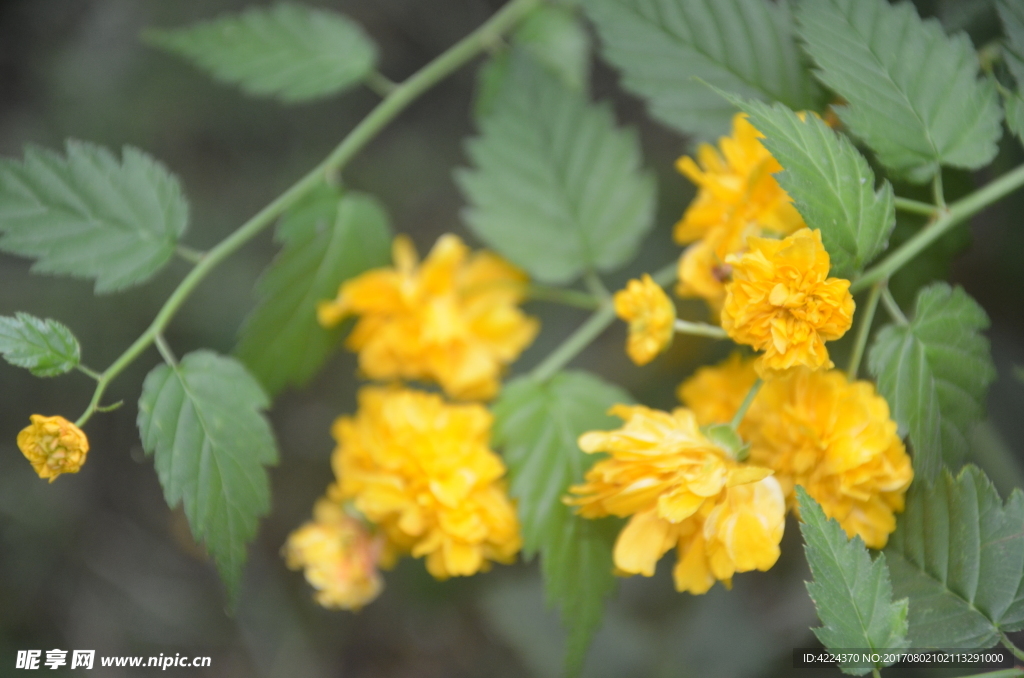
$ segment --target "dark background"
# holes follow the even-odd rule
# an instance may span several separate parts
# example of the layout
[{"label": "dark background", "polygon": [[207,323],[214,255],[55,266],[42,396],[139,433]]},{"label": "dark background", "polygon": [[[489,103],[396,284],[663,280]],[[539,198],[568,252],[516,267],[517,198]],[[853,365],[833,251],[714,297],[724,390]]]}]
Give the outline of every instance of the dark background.
[{"label": "dark background", "polygon": [[[44,381],[0,363],[0,676],[12,674],[16,649],[95,649],[98,655],[210,655],[210,669],[169,669],[181,675],[284,677],[289,676],[558,676],[562,649],[557,616],[546,609],[536,563],[497,568],[487,576],[434,583],[419,561],[407,560],[387,576],[384,595],[357,615],[317,608],[301,575],[286,570],[278,552],[289,532],[308,518],[313,503],[331,480],[329,423],[354,408],[355,361],[340,351],[308,388],[284,392],[270,413],[281,448],[281,464],[272,470],[273,508],[252,548],[238,611],[229,617],[216,572],[192,541],[182,512],[167,508],[150,461],[144,458],[134,423],[142,377],[160,358],[151,350],[114,383],[107,400],[125,399],[122,410],[93,417],[86,429],[93,449],[82,472],[49,485],[37,478],[13,442],[32,412],[76,418],[91,397],[92,381],[77,373]],[[142,46],[136,37],[144,26],[173,27],[253,4],[236,0],[0,0],[0,154],[19,157],[26,143],[59,149],[68,136],[115,147],[132,144],[159,158],[180,177],[191,202],[193,219],[184,243],[203,250],[216,243],[317,163],[379,99],[364,87],[327,102],[287,107],[214,83],[182,61]],[[719,586],[703,598],[674,593],[668,557],[654,579],[624,579],[588,658],[586,676],[790,676],[791,648],[815,643],[807,627],[818,624],[803,584],[805,570],[796,525],[789,524],[781,563],[770,572],[739,575],[732,593]],[[1022,192],[987,210],[932,251],[921,268],[964,285],[992,315],[991,341],[1000,375],[989,396],[990,421],[979,428],[975,455],[1004,492],[1022,481],[1024,386],[1011,372],[1024,361]],[[424,95],[343,172],[347,185],[378,195],[388,207],[396,232],[409,233],[423,252],[446,230],[467,236],[450,170],[464,163],[461,141],[473,131],[470,113],[476,63]],[[122,294],[94,298],[91,283],[29,275],[29,261],[0,255],[0,314],[22,310],[63,321],[79,336],[86,364],[102,370],[141,332],[187,269],[177,261],[151,282]],[[501,4],[494,0],[342,0],[313,2],[343,11],[361,23],[382,48],[381,72],[402,80],[486,19]],[[219,267],[200,287],[172,324],[167,338],[179,355],[199,347],[230,352],[239,323],[252,305],[251,285],[275,252],[267,232]],[[679,256],[669,233],[694,191],[671,167],[688,140],[646,119],[640,103],[617,90],[615,73],[597,63],[591,88],[596,99],[613,101],[621,123],[639,127],[648,164],[659,176],[659,217],[640,260],[607,281],[612,288],[643,270],[653,270]],[[575,362],[627,387],[641,402],[669,409],[675,386],[699,365],[719,359],[725,346],[686,337],[650,366],[636,369],[623,355],[624,328],[618,323]],[[993,11],[986,1],[918,2],[923,14],[939,14],[952,28],[968,28],[979,47],[998,33]],[[530,368],[586,315],[541,303],[528,305],[544,322],[543,334],[514,369]],[[1024,160],[1018,141],[1008,138],[991,172],[1000,173]],[[952,194],[988,179],[983,175],[945,177]],[[154,670],[98,669],[95,675],[134,675]],[[699,304],[682,305],[683,317],[704,319]],[[903,296],[922,278],[896,284]],[[801,668],[799,676],[840,674]]]}]

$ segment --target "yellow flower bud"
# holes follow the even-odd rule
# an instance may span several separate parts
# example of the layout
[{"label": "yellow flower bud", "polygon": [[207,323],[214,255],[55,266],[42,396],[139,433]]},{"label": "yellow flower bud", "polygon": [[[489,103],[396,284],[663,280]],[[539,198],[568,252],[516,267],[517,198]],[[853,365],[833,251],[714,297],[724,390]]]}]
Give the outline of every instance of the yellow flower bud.
[{"label": "yellow flower bud", "polygon": [[52,482],[63,473],[77,473],[85,462],[89,447],[88,439],[82,430],[61,416],[48,417],[34,414],[30,416],[31,424],[20,432],[17,439],[18,446],[39,476]]},{"label": "yellow flower bud", "polygon": [[303,525],[290,535],[283,551],[288,567],[293,570],[304,569],[306,579],[317,591],[315,598],[318,603],[327,608],[357,611],[378,596],[383,588],[383,581],[377,568],[380,563],[384,548],[383,538],[372,536],[361,522],[346,514],[342,506],[327,499],[320,499],[314,509],[314,520]]}]

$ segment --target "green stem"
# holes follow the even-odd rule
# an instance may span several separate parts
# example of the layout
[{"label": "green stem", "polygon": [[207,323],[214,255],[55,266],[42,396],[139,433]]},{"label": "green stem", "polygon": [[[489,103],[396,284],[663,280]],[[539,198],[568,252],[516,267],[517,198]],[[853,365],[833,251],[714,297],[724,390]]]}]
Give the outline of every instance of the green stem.
[{"label": "green stem", "polygon": [[751,387],[746,396],[743,402],[731,421],[730,426],[734,431],[737,430],[745,415],[763,384],[763,380],[758,378]]},{"label": "green stem", "polygon": [[553,302],[585,309],[596,309],[601,306],[601,301],[591,294],[577,290],[547,286],[535,283],[530,283],[527,288],[527,295],[530,299]]},{"label": "green stem", "polygon": [[91,417],[109,383],[153,343],[201,281],[224,260],[272,223],[290,207],[330,176],[338,172],[383,129],[418,97],[483,51],[504,33],[516,24],[542,0],[511,0],[487,21],[392,90],[341,142],[322,162],[203,256],[165,302],[150,325],[123,354],[102,373],[90,404],[78,421],[79,427]]},{"label": "green stem", "polygon": [[560,370],[585,348],[611,324],[616,316],[613,307],[610,303],[605,303],[589,317],[583,324],[549,355],[531,371],[530,376],[539,381],[545,381]]},{"label": "green stem", "polygon": [[378,71],[373,69],[367,76],[364,81],[367,86],[377,94],[383,98],[391,94],[399,85],[388,78]]},{"label": "green stem", "polygon": [[680,319],[675,319],[674,328],[676,332],[685,334],[709,337],[719,339],[728,339],[728,334],[720,327],[706,323],[688,321]]},{"label": "green stem", "polygon": [[855,381],[857,376],[866,345],[870,330],[880,297],[887,286],[887,281],[879,281],[872,288],[867,300],[858,329],[853,350],[847,371],[849,381]]},{"label": "green stem", "polygon": [[943,210],[946,208],[946,204],[944,194],[941,168],[939,168],[934,175],[932,185],[934,201],[939,210]]},{"label": "green stem", "polygon": [[179,244],[176,248],[176,252],[181,258],[190,263],[197,264],[202,260],[206,253],[184,245]]},{"label": "green stem", "polygon": [[880,672],[878,668],[873,668],[872,673],[873,671],[873,678],[881,678],[881,676]]},{"label": "green stem", "polygon": [[1012,642],[1005,632],[1000,631],[1002,642],[1004,646],[1014,654],[1014,656],[1021,660],[1024,660],[1024,652]]},{"label": "green stem", "polygon": [[584,275],[584,283],[591,295],[604,302],[608,301],[612,296],[610,292],[596,272],[592,270],[588,270]]},{"label": "green stem", "polygon": [[[583,350],[613,322],[616,316],[610,300],[606,300],[598,308],[582,325],[530,372],[534,379],[545,381],[561,369]],[[677,272],[677,262],[672,262],[652,274],[652,278],[658,285],[665,286],[675,280]]]},{"label": "green stem", "polygon": [[934,216],[938,210],[934,204],[896,196],[894,202],[896,209],[926,216]]},{"label": "green stem", "polygon": [[79,371],[97,381],[101,379],[101,374],[81,364],[76,365],[76,367]]},{"label": "green stem", "polygon": [[883,279],[890,278],[896,272],[954,226],[1020,187],[1024,184],[1024,164],[1007,173],[978,190],[950,205],[931,223],[869,270],[851,284],[851,292],[855,293],[863,290]]},{"label": "green stem", "polygon": [[177,368],[178,362],[162,333],[158,333],[154,338],[155,345],[167,365],[173,368]]},{"label": "green stem", "polygon": [[887,312],[896,323],[901,326],[905,326],[909,324],[908,319],[893,297],[891,291],[885,286],[882,291],[882,300]]}]

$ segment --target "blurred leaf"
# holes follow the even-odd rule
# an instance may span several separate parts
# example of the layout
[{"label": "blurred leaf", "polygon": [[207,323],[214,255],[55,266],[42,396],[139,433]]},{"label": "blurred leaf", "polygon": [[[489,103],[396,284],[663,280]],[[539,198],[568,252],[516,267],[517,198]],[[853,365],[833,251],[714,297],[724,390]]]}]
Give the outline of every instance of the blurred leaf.
[{"label": "blurred leaf", "polygon": [[511,60],[511,50],[502,50],[487,60],[478,68],[476,76],[476,85],[473,104],[473,114],[475,119],[479,120],[487,116],[493,111],[496,99],[501,91],[508,73]]},{"label": "blurred leaf", "polygon": [[592,106],[525,54],[513,54],[508,73],[492,112],[480,122],[482,134],[467,143],[467,152],[476,169],[459,169],[455,177],[470,205],[464,216],[474,232],[490,246],[543,282],[567,283],[589,269],[612,270],[630,261],[653,222],[655,203],[654,176],[640,168],[642,160],[638,141],[634,132],[616,129],[611,110],[606,106]]},{"label": "blurred leaf", "polygon": [[969,648],[989,647],[999,641],[999,630],[1010,631],[1024,627],[1024,597],[1021,590],[1024,567],[1024,494],[1016,488],[1004,505],[988,478],[976,466],[968,465],[955,477],[946,469],[932,487],[915,481],[908,496],[906,508],[886,548],[896,593],[910,599],[909,634],[913,647]]},{"label": "blurred leaf", "polygon": [[1007,40],[1003,50],[1003,56],[1005,63],[1016,80],[1018,88],[1024,87],[1024,4],[1014,0],[997,0],[996,7],[1000,18],[1002,22]]},{"label": "blurred leaf", "polygon": [[909,432],[914,454],[914,468],[917,479],[935,480],[943,461],[951,465],[961,463],[967,451],[972,427],[982,418],[987,390],[996,375],[987,340],[980,332],[990,324],[985,312],[961,287],[951,288],[947,283],[935,283],[919,291],[912,320],[907,326],[889,325],[878,332],[869,353],[869,370],[876,379],[879,391],[888,401],[902,432]]},{"label": "blurred leaf", "polygon": [[589,80],[591,41],[588,34],[573,11],[564,5],[542,4],[534,9],[520,27],[511,35],[511,41],[516,50],[505,49],[497,52],[478,69],[473,112],[476,119],[481,119],[491,112],[506,80],[514,51],[523,51],[561,80],[566,87],[581,94],[587,92]]},{"label": "blurred leaf", "polygon": [[831,259],[831,275],[850,279],[885,248],[895,222],[895,212],[892,187],[887,181],[876,192],[874,174],[864,158],[846,137],[833,131],[818,116],[807,114],[805,122],[782,104],[769,105],[755,101],[746,103],[734,98],[733,102],[750,116],[750,122],[766,137],[761,141],[785,169],[776,177],[810,228],[821,230],[822,239]]},{"label": "blurred leaf", "polygon": [[168,504],[172,509],[182,502],[195,539],[204,543],[212,555],[232,599],[237,597],[248,543],[256,534],[259,518],[270,510],[270,490],[265,466],[277,463],[277,449],[270,425],[261,413],[270,403],[259,384],[237,360],[201,350],[186,355],[177,366],[159,365],[144,380],[137,421],[146,455],[155,455],[155,466]]},{"label": "blurred leaf", "polygon": [[600,625],[605,599],[614,588],[612,550],[618,527],[615,520],[590,520],[579,517],[561,501],[571,484],[579,483],[593,460],[579,449],[576,438],[588,430],[615,428],[618,420],[605,413],[613,404],[633,401],[628,393],[585,372],[561,372],[544,383],[524,376],[506,385],[495,407],[494,443],[502,448],[509,467],[510,495],[517,499],[524,541],[523,554],[528,558],[540,551],[548,600],[558,605],[563,623],[570,629],[566,660],[569,673],[579,673],[591,638]]},{"label": "blurred leaf", "polygon": [[1018,139],[1024,140],[1024,99],[1018,91],[1010,91],[1005,89],[1001,91],[1007,125],[1011,132],[1018,137]]},{"label": "blurred leaf", "polygon": [[361,82],[374,69],[377,58],[377,48],[359,25],[341,14],[294,4],[279,4],[272,7],[252,7],[237,15],[228,15],[180,29],[148,30],[142,36],[149,43],[184,57],[222,82],[238,85],[250,95],[272,96],[289,103],[313,100],[337,93]]},{"label": "blurred leaf", "polygon": [[375,198],[356,193],[341,194],[335,189],[324,186],[288,212],[279,224],[276,238],[285,246],[256,284],[257,305],[240,329],[236,353],[272,396],[288,385],[301,385],[314,375],[340,340],[342,328],[324,329],[317,321],[316,306],[319,301],[333,298],[342,282],[368,269],[386,265],[390,255],[390,232],[387,216]]},{"label": "blurred leaf", "polygon": [[843,122],[878,154],[879,160],[888,168],[918,183],[929,180],[942,164],[972,169],[986,165],[995,156],[1001,131],[1000,112],[993,84],[978,80],[979,61],[966,33],[948,37],[935,19],[921,21],[911,3],[890,4],[884,0],[824,0],[801,3],[797,9],[801,35],[820,70],[816,73],[821,81],[851,104],[835,108]]},{"label": "blurred leaf", "polygon": [[0,352],[10,364],[28,369],[34,375],[40,377],[54,376],[65,373],[77,367],[80,361],[80,347],[78,341],[67,327],[52,319],[43,320],[19,311],[14,317],[0,316]]},{"label": "blurred leaf", "polygon": [[653,117],[684,133],[709,138],[728,133],[735,108],[710,90],[705,83],[739,96],[772,102],[779,101],[796,110],[816,108],[818,89],[797,48],[788,4],[756,0],[592,0],[584,5],[601,38],[604,58],[622,71],[624,88],[647,100]]},{"label": "blurred leaf", "polygon": [[37,259],[31,270],[35,272],[96,279],[95,292],[103,293],[116,291],[147,280],[168,261],[188,223],[188,206],[177,180],[165,167],[141,151],[125,146],[121,162],[107,150],[92,144],[69,140],[66,145],[67,157],[36,147],[27,146],[23,161],[0,159],[0,251]]},{"label": "blurred leaf", "polygon": [[591,42],[588,34],[573,11],[561,6],[544,4],[534,10],[514,33],[512,42],[520,46],[540,64],[559,77],[566,86],[577,92],[586,92],[589,79]]},{"label": "blurred leaf", "polygon": [[[797,493],[800,507],[801,531],[805,540],[805,550],[814,580],[806,584],[824,627],[812,629],[818,638],[828,649],[867,648],[874,650],[900,649],[908,646],[907,633],[907,599],[895,600],[885,555],[880,553],[873,562],[860,536],[850,540],[837,521],[826,517],[819,504],[807,494],[802,486],[797,486]],[[842,665],[842,671],[854,675],[864,675],[872,669]]]}]

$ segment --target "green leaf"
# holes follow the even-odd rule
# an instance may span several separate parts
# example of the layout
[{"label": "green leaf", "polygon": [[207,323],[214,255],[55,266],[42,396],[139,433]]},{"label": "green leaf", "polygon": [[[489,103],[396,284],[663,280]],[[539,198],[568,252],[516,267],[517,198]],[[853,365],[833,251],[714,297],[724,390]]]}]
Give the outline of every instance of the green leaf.
[{"label": "green leaf", "polygon": [[968,449],[971,430],[983,415],[986,391],[996,376],[988,341],[980,332],[990,325],[986,313],[961,287],[952,288],[946,283],[935,283],[922,289],[918,295],[912,320],[907,326],[889,325],[878,333],[869,353],[869,370],[876,378],[879,391],[888,401],[902,433],[908,431],[914,454],[914,469],[918,479],[934,480],[943,461],[953,466],[961,463]]},{"label": "green leaf", "polygon": [[1005,89],[1001,91],[1007,125],[1011,132],[1018,137],[1018,139],[1024,140],[1024,99],[1018,91],[1010,91]]},{"label": "green leaf", "polygon": [[541,65],[547,68],[569,88],[578,92],[586,92],[589,79],[591,43],[589,35],[572,10],[562,6],[545,4],[535,8],[513,35],[513,44],[518,45]]},{"label": "green leaf", "polygon": [[892,187],[887,181],[876,192],[874,174],[865,159],[847,138],[833,131],[818,117],[809,114],[804,121],[782,104],[771,106],[756,101],[746,102],[733,98],[734,103],[749,115],[751,123],[766,136],[762,142],[785,169],[776,177],[810,228],[821,230],[822,239],[831,259],[831,274],[850,279],[886,247],[888,238],[895,224],[895,212]]},{"label": "green leaf", "polygon": [[682,132],[710,138],[728,133],[735,108],[711,91],[704,83],[743,97],[782,102],[796,110],[817,108],[818,89],[796,45],[788,4],[756,0],[592,0],[584,4],[601,37],[604,57],[622,72],[624,88],[647,100],[653,117]]},{"label": "green leaf", "polygon": [[569,633],[566,661],[569,673],[579,672],[592,635],[600,625],[605,600],[614,588],[612,549],[618,528],[617,520],[592,520],[581,518],[561,502],[571,484],[579,483],[594,459],[580,450],[576,439],[587,430],[610,429],[618,426],[618,420],[605,413],[612,404],[633,402],[628,393],[585,372],[562,372],[544,383],[524,376],[507,384],[495,406],[494,443],[503,449],[509,467],[510,493],[517,500],[524,541],[524,556],[529,558],[540,551],[548,601],[557,604]]},{"label": "green leaf", "polygon": [[935,19],[921,21],[911,3],[890,4],[884,0],[821,0],[798,4],[797,15],[807,50],[821,69],[816,73],[821,81],[851,104],[836,109],[843,122],[872,148],[885,166],[915,182],[928,181],[942,164],[971,169],[985,165],[995,156],[1001,131],[1000,110],[992,83],[978,80],[979,61],[966,33],[948,37]]},{"label": "green leaf", "polygon": [[236,15],[228,15],[180,29],[146,31],[143,38],[150,43],[184,57],[222,82],[237,85],[252,96],[272,96],[289,103],[313,100],[335,94],[361,82],[375,68],[378,49],[358,24],[335,12],[292,4],[279,4],[272,7],[254,7]]},{"label": "green leaf", "polygon": [[272,396],[288,385],[301,385],[316,373],[340,339],[342,328],[324,329],[317,321],[316,306],[319,301],[333,298],[342,282],[368,269],[386,265],[390,255],[390,232],[387,216],[377,201],[371,197],[356,193],[342,193],[325,186],[290,211],[278,225],[277,238],[285,246],[257,283],[256,292],[259,302],[242,326],[235,352]]},{"label": "green leaf", "polygon": [[43,320],[19,311],[14,317],[0,316],[0,352],[10,364],[28,369],[34,375],[40,377],[54,376],[68,372],[78,366],[80,361],[80,347],[78,341],[67,327],[52,319]]},{"label": "green leaf", "polygon": [[915,481],[908,495],[906,508],[886,548],[896,594],[910,598],[909,635],[914,647],[969,648],[989,647],[999,641],[999,632],[1019,629],[1024,623],[1024,600],[1021,596],[1024,570],[1024,494],[1015,488],[1005,506],[989,479],[976,467],[968,465],[955,477],[946,469],[932,486]]},{"label": "green leaf", "polygon": [[996,7],[1004,28],[1007,40],[1003,50],[1003,58],[1011,73],[1017,81],[1018,88],[1024,87],[1024,5],[1014,0],[997,0]]},{"label": "green leaf", "polygon": [[[826,517],[819,504],[807,494],[802,486],[797,486],[797,492],[800,508],[801,526],[807,558],[814,579],[806,585],[824,626],[812,630],[828,649],[861,648],[875,650],[900,649],[908,646],[907,633],[907,599],[895,600],[885,555],[880,553],[873,562],[860,536],[849,540],[837,521]],[[843,672],[855,675],[865,675],[870,669],[843,665]],[[878,664],[877,669],[889,664]]]},{"label": "green leaf", "polygon": [[155,455],[155,467],[170,508],[182,503],[194,537],[204,543],[212,555],[232,599],[237,596],[246,555],[246,545],[256,534],[259,517],[269,512],[270,499],[269,480],[264,466],[277,463],[277,449],[270,425],[261,413],[270,403],[259,384],[237,360],[201,350],[186,355],[177,366],[160,365],[153,369],[144,381],[137,421],[146,455]]},{"label": "green leaf", "polygon": [[0,159],[0,251],[37,259],[32,272],[96,279],[96,293],[113,292],[147,280],[170,259],[188,223],[188,206],[177,180],[165,167],[141,151],[125,146],[121,162],[107,150],[86,142],[68,141],[66,157],[35,147],[27,146],[23,161]]},{"label": "green leaf", "polygon": [[591,41],[589,35],[572,10],[560,5],[542,4],[533,10],[510,38],[515,50],[504,49],[498,52],[478,69],[474,113],[475,119],[481,119],[492,111],[509,71],[512,51],[519,51],[528,55],[538,64],[557,76],[566,87],[577,92],[586,93],[589,82]]},{"label": "green leaf", "polygon": [[482,135],[467,143],[467,153],[477,169],[456,171],[456,179],[470,204],[464,216],[474,232],[490,246],[543,282],[567,283],[588,269],[613,270],[633,259],[642,237],[652,228],[655,205],[655,177],[641,169],[641,152],[635,133],[616,129],[610,107],[591,105],[527,55],[515,53],[492,113],[481,121]]}]

